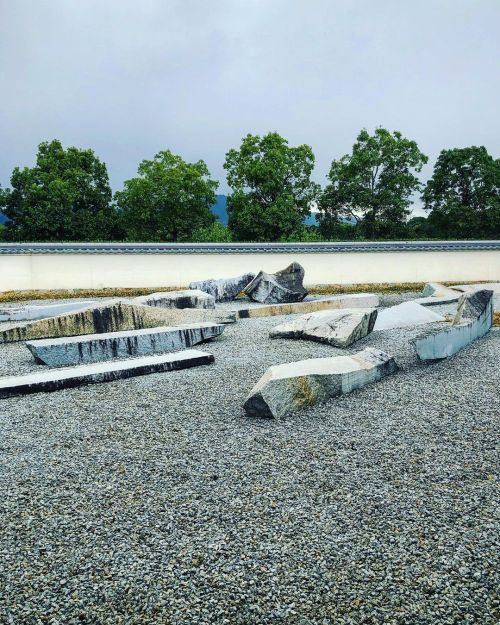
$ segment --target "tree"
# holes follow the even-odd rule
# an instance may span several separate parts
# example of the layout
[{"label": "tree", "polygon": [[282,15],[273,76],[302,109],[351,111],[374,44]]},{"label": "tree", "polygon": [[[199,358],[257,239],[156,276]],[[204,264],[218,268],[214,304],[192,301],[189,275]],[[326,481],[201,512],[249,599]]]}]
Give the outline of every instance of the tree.
[{"label": "tree", "polygon": [[217,182],[209,178],[209,171],[203,160],[193,163],[187,163],[180,157],[167,150],[157,153],[153,160],[143,160],[138,168],[139,177],[125,181],[123,190],[114,194],[122,216],[123,227],[129,240],[160,241],[177,241],[188,240],[193,234],[195,230],[210,226],[215,220],[210,208],[215,202],[215,192],[218,186]]},{"label": "tree", "polygon": [[404,138],[400,132],[391,132],[383,128],[377,128],[372,136],[364,128],[359,134],[351,153],[333,161],[328,177],[330,182],[326,187],[320,199],[320,222],[324,231],[343,219],[354,219],[361,224],[364,235],[370,238],[399,236],[405,232],[405,225],[410,212],[411,196],[422,186],[416,175],[427,161],[427,157],[420,151],[415,141]]},{"label": "tree", "polygon": [[8,220],[6,227],[6,236],[9,240],[22,241],[35,241],[82,240],[86,241],[107,240],[115,234],[117,217],[111,203],[112,195],[107,172],[106,165],[97,158],[92,150],[73,147],[64,149],[59,140],[39,144],[35,167],[15,168],[11,177],[11,190],[6,192],[4,199],[5,208],[4,212]]},{"label": "tree", "polygon": [[231,231],[219,221],[216,221],[209,226],[196,229],[193,234],[190,240],[193,242],[198,242],[202,243],[206,242],[221,243],[231,242]]},{"label": "tree", "polygon": [[422,196],[426,210],[430,210],[429,221],[441,237],[450,238],[497,238],[500,234],[500,160],[495,160],[483,146],[479,147],[472,146],[467,148],[442,150],[434,167],[433,175],[427,184]]},{"label": "tree", "polygon": [[314,156],[310,147],[306,145],[290,147],[287,140],[274,132],[261,137],[249,134],[243,139],[239,150],[231,149],[227,152],[224,167],[227,172],[227,181],[233,192],[228,196],[227,206],[229,217],[229,226],[235,240],[272,241],[291,236],[302,229],[303,220],[310,214],[309,204],[318,195],[319,186],[311,181],[310,177],[314,166]]}]

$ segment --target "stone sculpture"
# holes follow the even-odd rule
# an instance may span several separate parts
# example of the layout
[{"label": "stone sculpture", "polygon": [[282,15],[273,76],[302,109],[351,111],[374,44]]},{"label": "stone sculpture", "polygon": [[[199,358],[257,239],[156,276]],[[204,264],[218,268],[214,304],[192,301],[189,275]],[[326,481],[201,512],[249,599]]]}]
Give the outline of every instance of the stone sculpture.
[{"label": "stone sculpture", "polygon": [[224,302],[233,301],[255,277],[256,273],[248,273],[232,278],[210,279],[202,281],[190,282],[189,289],[197,289],[209,294],[214,297],[216,302]]},{"label": "stone sculpture", "polygon": [[261,270],[254,279],[248,284],[244,290],[247,295],[254,301],[262,303],[271,304],[289,302],[298,302],[303,300],[309,292],[303,287],[304,270],[299,263],[293,262],[286,268],[273,274],[269,274]]}]

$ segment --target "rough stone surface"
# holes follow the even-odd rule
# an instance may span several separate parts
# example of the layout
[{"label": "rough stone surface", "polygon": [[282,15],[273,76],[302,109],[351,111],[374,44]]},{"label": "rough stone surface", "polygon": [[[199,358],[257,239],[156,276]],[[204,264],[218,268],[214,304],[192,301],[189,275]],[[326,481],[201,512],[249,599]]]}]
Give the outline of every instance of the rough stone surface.
[{"label": "rough stone surface", "polygon": [[374,327],[374,331],[396,328],[413,326],[436,322],[441,322],[445,321],[445,317],[413,301],[409,301],[390,307],[380,310]]},{"label": "rough stone surface", "polygon": [[458,285],[454,285],[449,288],[462,292],[469,292],[481,290],[492,290],[496,294],[500,294],[500,282],[493,282],[489,283],[463,284]]},{"label": "rough stone surface", "polygon": [[303,287],[304,269],[299,263],[293,262],[286,268],[273,274],[269,274],[261,270],[254,279],[245,287],[245,293],[254,301],[267,304],[293,302],[298,302],[303,300],[309,292]]},{"label": "rough stone surface", "polygon": [[354,308],[370,308],[379,306],[379,296],[374,294],[366,293],[333,296],[328,298],[314,299],[301,302],[280,304],[265,306],[254,306],[246,308],[240,308],[237,312],[238,318],[246,318],[276,316],[292,314],[301,314],[323,310]]},{"label": "rough stone surface", "polygon": [[492,328],[493,318],[493,291],[482,290],[463,294],[460,299],[457,312],[454,321],[448,324],[441,324],[414,338],[413,344],[420,360],[437,360],[449,357],[462,349],[474,341],[484,336]]},{"label": "rough stone surface", "polygon": [[368,348],[353,355],[328,358],[317,358],[273,366],[268,370],[251,391],[243,406],[247,416],[281,418],[296,410],[304,409],[333,397],[350,392],[393,373],[398,369],[393,357],[377,349]]},{"label": "rough stone surface", "polygon": [[213,296],[199,289],[190,289],[188,290],[170,291],[153,293],[145,296],[141,296],[133,299],[131,302],[144,305],[163,308],[186,309],[215,309],[215,300]]},{"label": "rough stone surface", "polygon": [[36,363],[52,366],[74,365],[109,360],[115,358],[124,358],[171,352],[184,350],[197,344],[211,339],[222,334],[225,326],[221,324],[202,323],[173,327],[165,327],[99,334],[30,341],[25,344],[34,356]]},{"label": "rough stone surface", "polygon": [[71,301],[67,302],[45,305],[39,305],[19,307],[12,307],[0,308],[0,321],[8,321],[6,322],[36,320],[55,316],[77,310],[83,309],[95,304],[95,301]]},{"label": "rough stone surface", "polygon": [[229,311],[220,311],[189,309],[166,309],[134,304],[119,300],[115,300],[98,307],[93,307],[73,313],[4,328],[0,333],[0,343],[41,338],[47,338],[88,334],[99,334],[111,332],[122,331],[198,322],[231,323],[236,322],[236,313]]},{"label": "rough stone surface", "polygon": [[207,364],[214,361],[213,355],[195,350],[187,350],[182,352],[142,357],[119,361],[89,364],[59,369],[53,369],[39,373],[4,378],[0,378],[0,399],[20,395],[41,392],[50,392],[78,386],[124,379],[136,376],[181,369]]},{"label": "rough stone surface", "polygon": [[[497,526],[499,475],[498,435],[500,424],[500,328],[452,357],[429,365],[419,361],[410,341],[423,326],[374,332],[346,350],[307,341],[270,341],[268,336],[277,319],[263,316],[227,326],[223,335],[206,346],[215,357],[213,365],[1,400],[0,411],[1,590],[0,620],[10,625],[56,624],[61,625],[458,625],[499,625],[498,578],[500,555]],[[394,355],[400,372],[356,391],[296,413],[283,420],[244,418],[242,407],[251,385],[273,364],[352,353],[369,346]],[[0,376],[40,371],[22,343],[0,345]],[[383,305],[397,305],[407,294],[383,294]],[[222,306],[228,310],[241,306],[239,300]]]},{"label": "rough stone surface", "polygon": [[377,308],[365,309],[326,310],[307,314],[286,323],[281,324],[272,329],[270,333],[270,338],[287,338],[311,340],[343,348],[349,346],[358,340],[368,335],[373,329],[377,316]]},{"label": "rough stone surface", "polygon": [[234,300],[238,294],[244,290],[247,285],[255,278],[256,274],[252,272],[231,278],[211,279],[193,282],[189,284],[190,289],[197,289],[207,293],[214,297],[216,302],[226,302]]}]

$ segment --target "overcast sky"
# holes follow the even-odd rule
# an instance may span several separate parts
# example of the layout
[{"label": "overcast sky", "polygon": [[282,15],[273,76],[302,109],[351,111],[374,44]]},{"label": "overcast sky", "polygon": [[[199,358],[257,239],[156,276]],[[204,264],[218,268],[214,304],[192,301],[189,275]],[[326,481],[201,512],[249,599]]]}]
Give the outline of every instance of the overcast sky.
[{"label": "overcast sky", "polygon": [[7,185],[13,166],[33,165],[38,142],[58,137],[64,144],[92,148],[107,164],[114,190],[135,173],[139,161],[167,148],[191,161],[205,159],[212,174],[221,182],[219,193],[227,192],[223,164],[226,149],[238,146],[244,134],[278,131],[292,144],[309,143],[316,156],[315,179],[323,184],[331,161],[349,151],[359,130],[381,125],[415,139],[433,163],[441,148],[485,145],[494,156],[500,157],[500,129],[499,118],[500,0],[23,0],[0,0],[0,184]]}]

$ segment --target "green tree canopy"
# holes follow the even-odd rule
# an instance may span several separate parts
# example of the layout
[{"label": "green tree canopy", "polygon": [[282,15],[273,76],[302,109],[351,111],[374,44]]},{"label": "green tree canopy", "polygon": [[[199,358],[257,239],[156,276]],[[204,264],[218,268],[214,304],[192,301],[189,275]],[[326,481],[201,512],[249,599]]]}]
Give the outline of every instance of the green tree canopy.
[{"label": "green tree canopy", "polygon": [[193,163],[187,163],[180,157],[167,150],[158,153],[153,160],[144,160],[138,167],[139,177],[125,181],[123,191],[117,192],[115,197],[120,210],[124,229],[129,240],[160,241],[182,241],[190,238],[196,230],[209,226],[214,222],[215,218],[211,211],[211,206],[216,202],[215,192],[218,186],[217,182],[209,178],[209,171],[203,160]]},{"label": "green tree canopy", "polygon": [[498,237],[500,233],[500,160],[495,160],[483,146],[479,147],[472,146],[467,148],[442,150],[435,164],[432,178],[428,181],[422,196],[426,210],[430,210],[429,221],[440,235],[449,238],[479,238]]},{"label": "green tree canopy", "polygon": [[248,241],[273,241],[291,236],[302,229],[302,222],[310,213],[310,203],[318,195],[319,186],[311,181],[310,177],[314,166],[314,156],[310,147],[306,145],[290,147],[287,141],[277,133],[269,133],[262,137],[249,134],[243,139],[239,150],[230,149],[226,155],[224,167],[227,172],[227,181],[233,192],[228,196],[227,206],[229,217],[229,226],[235,240]]},{"label": "green tree canopy", "polygon": [[8,219],[6,230],[6,239],[17,241],[72,241],[84,240],[88,241],[109,240],[115,233],[117,218],[111,203],[112,195],[107,172],[106,165],[97,158],[92,150],[73,147],[64,149],[59,140],[39,144],[35,167],[15,168],[11,177],[11,189],[4,196],[4,212]]},{"label": "green tree canopy", "polygon": [[404,138],[400,132],[391,132],[383,128],[377,128],[372,136],[364,128],[359,134],[351,153],[333,161],[328,177],[330,182],[326,187],[321,197],[319,218],[321,231],[327,236],[331,228],[343,218],[352,218],[361,223],[364,235],[370,238],[381,236],[399,236],[404,230],[407,219],[410,213],[411,195],[422,187],[416,175],[427,161],[427,157],[420,151],[415,141]]}]

